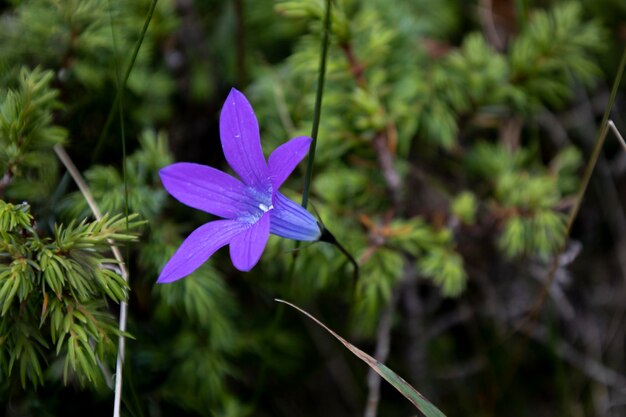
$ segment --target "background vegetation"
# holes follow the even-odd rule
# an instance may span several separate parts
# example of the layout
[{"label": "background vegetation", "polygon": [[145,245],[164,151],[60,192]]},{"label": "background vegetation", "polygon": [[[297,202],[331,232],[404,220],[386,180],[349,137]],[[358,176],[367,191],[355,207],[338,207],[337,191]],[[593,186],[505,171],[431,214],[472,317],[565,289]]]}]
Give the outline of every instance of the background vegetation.
[{"label": "background vegetation", "polygon": [[[218,137],[218,113],[231,86],[244,91],[256,110],[266,153],[293,136],[310,134],[322,32],[322,0],[159,0],[135,61],[131,58],[152,4],[150,0],[12,0],[0,6],[0,398],[6,416],[111,415],[118,303],[129,296],[129,337],[124,371],[123,416],[295,416],[414,416],[411,405],[389,386],[378,385],[365,366],[319,328],[273,302],[277,296],[304,307],[356,345],[380,358],[450,416],[618,416],[626,414],[626,219],[625,214],[626,154],[609,135],[570,238],[562,231],[590,153],[626,39],[626,4],[621,0],[334,1],[323,111],[310,201],[321,219],[358,260],[362,272],[356,284],[346,259],[332,246],[320,243],[300,248],[294,269],[293,242],[271,237],[260,264],[245,275],[232,268],[227,251],[221,251],[191,276],[172,285],[154,285],[159,271],[188,233],[210,218],[167,197],[158,179],[157,169],[175,161],[190,161],[225,168]],[[81,171],[106,218],[96,221],[52,149],[62,143]],[[109,249],[112,242],[124,245],[131,285],[125,283]],[[620,87],[611,119],[626,133],[624,87]],[[303,168],[285,184],[285,191],[297,200],[302,189]],[[563,247],[554,281],[546,282],[550,261]],[[527,321],[547,285],[548,295],[530,326]],[[132,61],[133,66],[122,96],[117,94]]]}]

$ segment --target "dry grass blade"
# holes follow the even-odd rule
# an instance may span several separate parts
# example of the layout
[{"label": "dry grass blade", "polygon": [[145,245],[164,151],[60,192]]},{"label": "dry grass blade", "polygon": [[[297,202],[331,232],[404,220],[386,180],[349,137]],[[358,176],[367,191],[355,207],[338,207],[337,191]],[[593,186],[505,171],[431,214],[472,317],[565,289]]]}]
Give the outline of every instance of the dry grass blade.
[{"label": "dry grass blade", "polygon": [[297,310],[309,318],[322,327],[337,339],[348,349],[355,355],[363,361],[401,393],[419,410],[427,417],[446,417],[443,413],[402,378],[389,368],[347,341],[309,313],[295,305],[280,299],[275,299],[275,301],[285,304]]},{"label": "dry grass blade", "polygon": [[608,125],[613,132],[616,137],[625,151],[626,151],[626,142],[622,136],[612,120],[608,120]]},{"label": "dry grass blade", "polygon": [[[122,368],[124,360],[125,344],[124,332],[126,331],[128,306],[126,301],[121,301],[120,306],[119,329],[121,333],[118,339],[118,354],[116,364],[115,385],[114,390],[115,394],[114,417],[118,417],[120,413],[121,396]],[[102,220],[102,214],[93,197],[86,183],[70,157],[61,145],[55,145],[54,149],[57,155],[72,177],[83,195],[94,216],[98,220]],[[124,260],[118,247],[114,245],[112,241],[109,241],[115,258],[118,262],[121,275],[126,282],[128,282],[128,271],[125,265]]]}]

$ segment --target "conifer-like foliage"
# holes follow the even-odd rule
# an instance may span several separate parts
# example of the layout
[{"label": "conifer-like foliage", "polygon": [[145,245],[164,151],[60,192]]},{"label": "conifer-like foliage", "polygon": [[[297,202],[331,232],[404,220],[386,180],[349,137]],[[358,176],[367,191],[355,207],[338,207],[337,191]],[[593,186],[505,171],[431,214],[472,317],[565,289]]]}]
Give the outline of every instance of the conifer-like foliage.
[{"label": "conifer-like foliage", "polygon": [[53,123],[53,111],[59,108],[58,92],[50,87],[52,72],[39,69],[30,70],[22,68],[16,85],[6,89],[1,100],[0,132],[2,185],[0,192],[2,197],[25,202],[15,204],[0,199],[0,370],[5,391],[17,378],[24,388],[43,384],[45,373],[53,373],[55,363],[60,362],[61,373],[52,378],[98,384],[104,381],[100,368],[116,351],[115,340],[119,333],[116,322],[109,311],[108,302],[117,303],[127,298],[128,287],[118,270],[117,263],[110,255],[110,247],[117,242],[128,242],[137,238],[126,232],[137,225],[133,218],[125,219],[118,215],[91,222],[86,220],[49,225],[32,215],[30,201],[43,207],[57,181],[57,162],[51,147],[64,142],[67,130]]},{"label": "conifer-like foliage", "polygon": [[[432,154],[437,147],[447,150],[447,157],[439,162],[459,165],[483,184],[480,191],[491,216],[500,223],[497,241],[506,256],[528,255],[546,257],[562,245],[564,218],[556,205],[575,188],[562,190],[558,184],[571,183],[581,160],[568,147],[554,157],[555,170],[549,171],[536,161],[536,153],[521,144],[520,130],[500,137],[500,143],[487,142],[480,136],[499,133],[485,122],[502,126],[521,125],[546,106],[561,105],[570,94],[572,79],[590,82],[599,69],[589,56],[601,49],[603,32],[596,23],[582,21],[580,5],[568,3],[533,14],[505,53],[497,52],[480,33],[469,33],[458,49],[433,60],[427,48],[419,48],[412,54],[405,53],[413,36],[428,36],[432,29],[421,26],[422,16],[403,3],[389,10],[376,1],[357,5],[350,2],[338,2],[333,23],[334,45],[330,55],[329,80],[318,161],[321,166],[313,188],[325,205],[319,208],[323,218],[341,218],[343,223],[332,225],[344,232],[347,222],[353,221],[345,235],[363,256],[363,279],[359,282],[355,316],[372,325],[380,306],[389,300],[393,288],[409,265],[439,285],[445,296],[458,296],[465,288],[467,275],[463,261],[455,249],[454,228],[429,224],[424,217],[451,210],[445,207],[421,208],[418,196],[409,191],[419,184],[439,195],[442,204],[451,205],[453,195],[471,191],[462,181],[447,183],[444,189],[428,184],[427,176],[449,168],[441,164],[428,173],[411,157],[416,154]],[[303,104],[292,111],[293,121],[277,112],[268,115],[264,125],[307,131],[313,98],[295,85],[311,85],[315,81],[317,42],[305,36],[292,56],[276,70],[282,75],[261,78],[255,86],[269,109],[272,101],[281,99],[272,91],[285,90],[291,93],[285,101]],[[275,7],[285,15],[318,24],[322,14],[317,1],[285,1]],[[314,272],[319,282],[327,282],[323,274],[336,271]],[[452,216],[448,224],[459,224]]]},{"label": "conifer-like foliage", "polygon": [[[17,199],[32,199],[41,200],[50,193],[56,179],[57,162],[51,151],[53,145],[63,143],[67,132],[61,127],[52,123],[53,111],[60,106],[57,98],[58,92],[49,87],[53,74],[49,71],[44,71],[38,68],[31,71],[25,68],[21,68],[17,83],[5,87],[5,91],[1,93],[0,128],[0,171],[3,176],[0,186],[0,196],[7,192],[9,197]],[[11,188],[7,190],[9,183]]]},{"label": "conifer-like foliage", "polygon": [[44,384],[44,373],[57,359],[62,362],[62,376],[65,383],[71,377],[83,382],[102,383],[102,374],[98,366],[115,351],[115,341],[118,334],[117,323],[107,309],[107,300],[118,303],[127,297],[127,285],[116,268],[116,261],[106,256],[111,244],[134,240],[133,236],[123,232],[126,228],[126,220],[119,215],[93,222],[70,223],[66,226],[56,226],[51,237],[41,239],[27,203],[15,205],[0,200],[0,233],[2,237],[0,253],[0,332],[3,381],[9,382],[18,375],[22,386]]},{"label": "conifer-like foliage", "polygon": [[[278,297],[303,307],[364,351],[382,361],[431,399],[448,416],[619,415],[626,365],[620,343],[623,338],[623,250],[626,234],[623,205],[624,157],[609,140],[571,236],[565,236],[566,219],[574,201],[622,47],[625,10],[620,1],[580,1],[333,0],[326,78],[308,209],[359,262],[359,279],[352,281],[352,266],[334,246],[321,242],[301,244],[271,236],[259,263],[247,274],[235,270],[225,248],[189,276],[169,285],[154,285],[160,271],[190,232],[215,218],[180,204],[165,192],[157,171],[175,162],[195,162],[229,172],[220,144],[218,112],[231,87],[244,91],[257,116],[266,157],[289,138],[312,134],[325,0],[160,0],[150,17],[152,0],[15,0],[0,7],[0,415],[110,415],[120,301],[129,301],[122,416],[273,416],[364,415],[411,415],[416,412],[370,379],[334,342],[273,302]],[[61,144],[75,162],[104,217],[98,221],[53,150]],[[288,179],[280,190],[294,202],[302,199],[304,163]],[[110,249],[115,244],[122,249],[131,279],[126,283]],[[623,86],[612,115],[623,134]],[[547,296],[527,327],[523,324],[545,288]],[[547,285],[548,266],[557,254],[555,279]]]}]

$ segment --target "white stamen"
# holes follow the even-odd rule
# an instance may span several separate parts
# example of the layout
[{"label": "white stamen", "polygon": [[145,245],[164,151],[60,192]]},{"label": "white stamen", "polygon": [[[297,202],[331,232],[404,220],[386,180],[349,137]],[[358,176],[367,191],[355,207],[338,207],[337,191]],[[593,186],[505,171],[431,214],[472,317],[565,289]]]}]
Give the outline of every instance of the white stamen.
[{"label": "white stamen", "polygon": [[262,203],[260,203],[258,207],[264,212],[266,212],[272,209],[273,209],[273,205],[268,206]]}]

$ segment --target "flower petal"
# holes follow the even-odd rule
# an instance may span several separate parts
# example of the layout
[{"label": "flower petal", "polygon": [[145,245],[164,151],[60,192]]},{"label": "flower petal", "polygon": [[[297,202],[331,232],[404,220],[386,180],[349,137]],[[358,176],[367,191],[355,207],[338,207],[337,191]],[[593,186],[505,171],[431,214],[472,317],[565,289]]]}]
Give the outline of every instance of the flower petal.
[{"label": "flower petal", "polygon": [[304,241],[317,241],[322,233],[316,220],[306,209],[292,201],[280,193],[276,191],[273,203],[274,208],[270,212],[270,233],[286,238]]},{"label": "flower petal", "polygon": [[231,259],[235,267],[241,271],[248,271],[254,267],[259,260],[265,247],[269,237],[270,221],[270,217],[266,212],[258,221],[250,226],[244,231],[233,238],[230,243],[230,251]]},{"label": "flower petal", "polygon": [[235,218],[251,204],[256,207],[250,196],[246,186],[234,177],[211,167],[192,163],[175,163],[164,168],[159,171],[162,183],[167,191],[175,198],[184,204],[220,217],[231,219]]},{"label": "flower petal", "polygon": [[247,185],[262,191],[267,191],[271,185],[268,168],[263,153],[260,142],[259,126],[252,107],[244,95],[233,87],[230,92],[222,108],[220,116],[220,134],[222,146],[226,160],[243,181]]},{"label": "flower petal", "polygon": [[277,191],[283,183],[308,152],[312,140],[310,137],[303,136],[294,138],[275,149],[270,156],[268,161],[269,169],[272,180],[273,189]]},{"label": "flower petal", "polygon": [[176,252],[164,267],[156,283],[167,283],[175,281],[190,274],[203,264],[213,253],[230,242],[234,236],[245,230],[249,226],[244,223],[233,220],[219,220],[207,223],[194,230],[183,242]]}]

